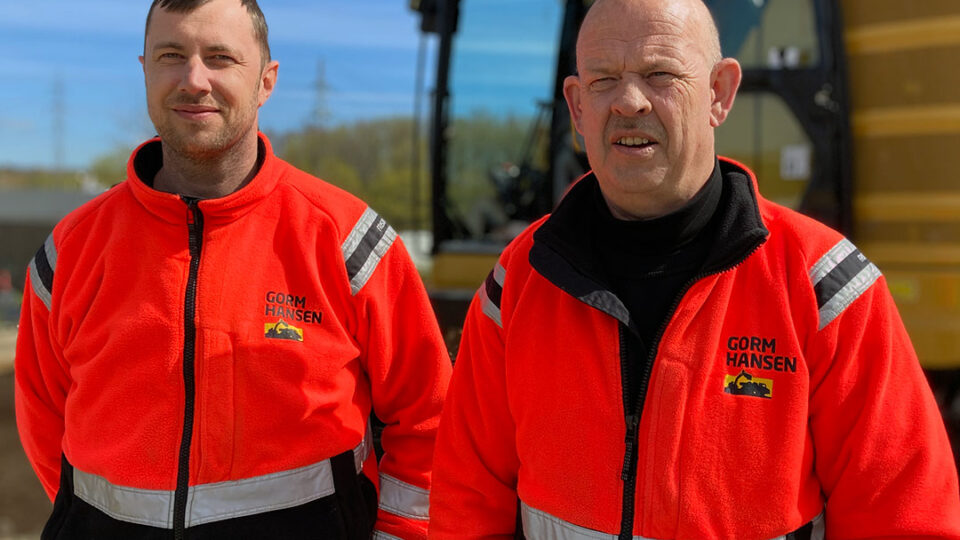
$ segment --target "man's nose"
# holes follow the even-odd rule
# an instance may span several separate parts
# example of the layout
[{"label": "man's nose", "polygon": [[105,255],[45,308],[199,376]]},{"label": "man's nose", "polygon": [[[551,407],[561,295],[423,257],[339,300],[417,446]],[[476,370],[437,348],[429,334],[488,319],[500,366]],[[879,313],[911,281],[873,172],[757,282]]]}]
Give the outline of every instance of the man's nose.
[{"label": "man's nose", "polygon": [[634,77],[629,77],[621,80],[618,90],[618,93],[612,105],[613,111],[617,114],[623,116],[640,116],[645,115],[651,112],[652,106],[647,94],[646,89],[642,82]]},{"label": "man's nose", "polygon": [[178,89],[182,92],[193,94],[205,94],[210,92],[210,70],[199,57],[191,57],[184,65],[184,69]]}]

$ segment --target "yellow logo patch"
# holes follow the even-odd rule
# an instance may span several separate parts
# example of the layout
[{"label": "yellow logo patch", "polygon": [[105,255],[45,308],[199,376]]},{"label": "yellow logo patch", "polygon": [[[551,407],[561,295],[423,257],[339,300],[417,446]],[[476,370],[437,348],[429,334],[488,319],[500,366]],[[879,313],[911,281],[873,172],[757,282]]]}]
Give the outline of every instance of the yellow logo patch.
[{"label": "yellow logo patch", "polygon": [[288,340],[302,342],[304,338],[302,329],[292,326],[281,319],[274,323],[266,323],[264,326],[265,338]]},{"label": "yellow logo patch", "polygon": [[724,392],[729,394],[736,395],[753,396],[768,399],[772,399],[773,391],[773,380],[763,378],[755,377],[743,370],[738,375],[726,375],[724,381]]}]

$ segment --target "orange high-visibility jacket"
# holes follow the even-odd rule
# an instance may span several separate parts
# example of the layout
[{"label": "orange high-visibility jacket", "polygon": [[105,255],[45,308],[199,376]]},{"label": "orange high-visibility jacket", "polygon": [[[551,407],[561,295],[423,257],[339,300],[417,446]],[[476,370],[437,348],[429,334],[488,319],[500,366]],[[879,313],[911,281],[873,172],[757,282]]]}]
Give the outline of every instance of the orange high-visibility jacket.
[{"label": "orange high-visibility jacket", "polygon": [[[159,139],[148,141],[130,157],[127,180],[61,220],[30,265],[16,352],[16,413],[24,449],[56,508],[44,535],[61,538],[154,537],[217,537],[334,538],[368,534],[375,518],[377,531],[402,538],[425,537],[434,439],[451,366],[422,283],[395,230],[358,199],[277,159],[266,137],[260,134],[260,170],[249,184],[229,196],[196,202],[149,187],[162,159]],[[378,466],[367,430],[371,407],[386,426],[382,436],[384,454]]]},{"label": "orange high-visibility jacket", "polygon": [[683,290],[651,349],[637,404],[625,404],[622,378],[623,344],[632,324],[625,306],[590,268],[593,246],[589,233],[596,179],[589,175],[573,188],[552,215],[540,220],[508,246],[471,305],[438,435],[431,495],[431,539],[511,538],[519,521],[527,538],[574,539],[627,538],[795,538],[960,537],[960,501],[956,471],[943,423],[881,273],[847,239],[811,219],[758,197],[752,173],[736,163],[721,159],[724,186],[713,246],[700,274]]}]

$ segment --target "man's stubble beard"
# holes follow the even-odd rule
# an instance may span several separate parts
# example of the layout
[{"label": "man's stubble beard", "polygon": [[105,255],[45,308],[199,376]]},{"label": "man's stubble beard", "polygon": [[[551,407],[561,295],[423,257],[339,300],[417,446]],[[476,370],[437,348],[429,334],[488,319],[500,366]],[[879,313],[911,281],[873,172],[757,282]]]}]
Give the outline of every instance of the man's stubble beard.
[{"label": "man's stubble beard", "polygon": [[[251,113],[242,117],[230,117],[217,103],[221,124],[214,132],[204,126],[193,126],[187,123],[177,127],[171,106],[177,104],[208,104],[205,100],[177,99],[163,105],[169,114],[164,122],[154,124],[157,132],[165,147],[184,158],[199,163],[221,156],[238,143],[249,130],[256,129],[255,121],[259,95],[259,84],[252,95],[248,106]],[[241,109],[234,109],[235,113]]]}]

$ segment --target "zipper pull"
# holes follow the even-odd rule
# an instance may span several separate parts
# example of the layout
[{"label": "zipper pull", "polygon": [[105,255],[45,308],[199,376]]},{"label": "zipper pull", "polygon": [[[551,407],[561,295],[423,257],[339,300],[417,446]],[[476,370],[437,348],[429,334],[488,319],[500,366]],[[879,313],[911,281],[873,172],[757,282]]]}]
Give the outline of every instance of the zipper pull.
[{"label": "zipper pull", "polygon": [[191,254],[196,254],[199,248],[198,229],[201,225],[202,216],[201,216],[198,204],[198,199],[190,197],[181,196],[182,200],[187,204],[186,220],[188,227],[188,235],[189,249]]},{"label": "zipper pull", "polygon": [[622,481],[627,481],[632,475],[635,462],[635,456],[638,443],[638,439],[639,415],[627,415],[626,420],[627,428],[625,438],[626,447],[624,461],[621,476]]}]

